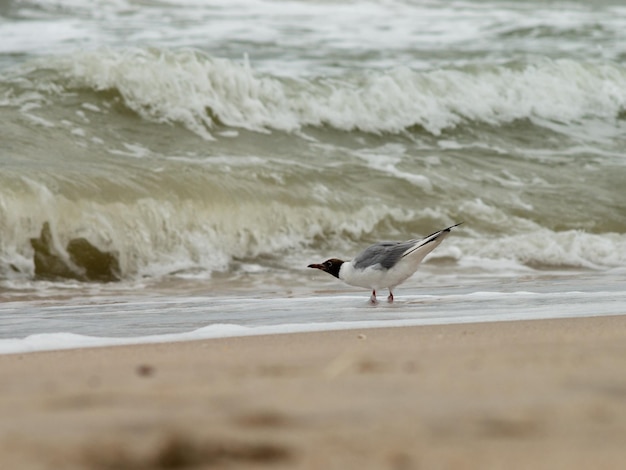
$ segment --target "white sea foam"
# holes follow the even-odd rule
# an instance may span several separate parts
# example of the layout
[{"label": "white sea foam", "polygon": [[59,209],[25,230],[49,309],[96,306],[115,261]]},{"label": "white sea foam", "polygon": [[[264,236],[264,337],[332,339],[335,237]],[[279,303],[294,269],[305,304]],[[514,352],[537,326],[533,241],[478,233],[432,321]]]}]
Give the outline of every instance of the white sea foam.
[{"label": "white sea foam", "polygon": [[[433,61],[467,63],[477,54],[488,51],[495,61],[535,54],[559,55],[579,53],[619,61],[626,27],[623,6],[606,1],[599,5],[529,2],[468,1],[432,2],[363,0],[356,9],[352,3],[266,0],[242,0],[218,3],[202,0],[181,2],[172,0],[141,4],[128,0],[56,0],[20,2],[15,4],[21,21],[4,24],[3,50],[9,53],[50,53],[75,48],[148,44],[206,48],[212,53],[245,50],[263,57],[263,69],[286,74],[297,74],[308,68],[336,72],[336,60],[354,67],[387,68],[399,62],[409,64],[412,68],[430,66]],[[276,54],[276,44],[285,54],[278,60],[266,51],[269,47]],[[458,58],[452,58],[449,51],[458,51]]]},{"label": "white sea foam", "polygon": [[581,231],[571,230],[556,233],[546,229],[539,229],[530,232],[486,238],[481,244],[476,242],[472,242],[471,256],[496,260],[510,260],[526,266],[586,268],[591,269],[604,269],[608,267],[618,267],[626,264],[626,234],[592,234]]},{"label": "white sea foam", "polygon": [[386,145],[381,148],[372,150],[366,149],[356,153],[361,158],[366,161],[368,167],[380,172],[385,175],[389,175],[400,180],[404,180],[428,192],[432,191],[432,184],[430,180],[427,176],[404,171],[397,167],[402,162],[405,152],[404,146],[398,145]]}]

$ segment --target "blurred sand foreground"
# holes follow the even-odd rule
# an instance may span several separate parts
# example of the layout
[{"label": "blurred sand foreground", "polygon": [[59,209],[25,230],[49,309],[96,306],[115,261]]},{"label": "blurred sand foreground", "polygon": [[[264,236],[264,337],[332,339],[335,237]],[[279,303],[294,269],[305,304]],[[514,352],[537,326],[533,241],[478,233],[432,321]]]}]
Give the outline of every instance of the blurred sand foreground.
[{"label": "blurred sand foreground", "polygon": [[219,339],[191,342],[88,349],[0,356],[0,468],[13,470],[42,469],[272,468],[305,469],[626,469],[626,316],[360,330]]}]

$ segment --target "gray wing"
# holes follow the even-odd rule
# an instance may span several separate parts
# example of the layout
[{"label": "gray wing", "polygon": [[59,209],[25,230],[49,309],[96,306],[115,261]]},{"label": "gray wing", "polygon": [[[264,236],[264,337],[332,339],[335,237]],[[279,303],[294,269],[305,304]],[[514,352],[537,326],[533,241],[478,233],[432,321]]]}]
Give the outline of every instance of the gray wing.
[{"label": "gray wing", "polygon": [[353,263],[354,267],[358,269],[363,269],[372,266],[380,265],[381,269],[388,269],[394,266],[402,257],[405,252],[415,245],[418,240],[410,240],[401,242],[380,242],[370,246],[361,252],[354,258]]},{"label": "gray wing", "polygon": [[381,269],[389,269],[395,265],[402,257],[407,256],[419,251],[423,247],[430,245],[426,251],[422,250],[422,254],[420,261],[438,245],[438,243],[430,244],[439,240],[439,244],[452,229],[463,223],[461,222],[439,231],[435,232],[428,236],[422,239],[415,239],[399,242],[387,241],[374,244],[370,246],[357,255],[352,262],[355,268],[362,269],[379,265]]}]

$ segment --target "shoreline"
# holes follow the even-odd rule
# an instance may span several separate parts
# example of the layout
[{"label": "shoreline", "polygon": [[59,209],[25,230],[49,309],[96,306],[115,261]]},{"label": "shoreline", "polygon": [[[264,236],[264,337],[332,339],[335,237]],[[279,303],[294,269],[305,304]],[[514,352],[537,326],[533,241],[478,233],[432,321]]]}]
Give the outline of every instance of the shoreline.
[{"label": "shoreline", "polygon": [[622,402],[626,394],[626,316],[596,317],[347,330],[229,338],[0,355],[0,413],[0,459],[10,468],[178,468],[218,466],[304,468],[526,468],[620,468],[625,457],[626,409]]},{"label": "shoreline", "polygon": [[[620,316],[613,314],[600,314],[598,315],[569,315],[556,317],[534,316],[505,318],[492,316],[486,317],[468,317],[451,321],[441,318],[349,321],[340,321],[316,323],[294,323],[251,326],[235,324],[213,324],[189,332],[160,334],[132,337],[117,336],[117,337],[83,335],[67,332],[33,334],[23,338],[0,338],[0,357],[7,355],[35,354],[39,353],[123,347],[144,346],[164,344],[177,344],[213,340],[258,337],[358,331],[381,330],[390,330],[408,328],[458,326],[478,324],[489,324],[595,318]],[[68,346],[67,341],[72,341]]]},{"label": "shoreline", "polygon": [[393,304],[382,303],[373,308],[368,303],[369,293],[328,282],[307,284],[296,282],[296,290],[283,292],[255,291],[232,296],[219,291],[205,293],[178,291],[160,292],[139,290],[135,293],[126,290],[95,293],[80,293],[70,299],[43,298],[37,301],[2,302],[0,306],[0,355],[31,351],[192,340],[243,335],[273,334],[309,331],[444,324],[463,324],[475,322],[534,320],[544,318],[619,315],[624,312],[626,293],[623,289],[623,271],[609,273],[578,273],[572,276],[547,277],[536,276],[490,279],[455,278],[435,276],[424,284],[419,276],[404,287]]}]

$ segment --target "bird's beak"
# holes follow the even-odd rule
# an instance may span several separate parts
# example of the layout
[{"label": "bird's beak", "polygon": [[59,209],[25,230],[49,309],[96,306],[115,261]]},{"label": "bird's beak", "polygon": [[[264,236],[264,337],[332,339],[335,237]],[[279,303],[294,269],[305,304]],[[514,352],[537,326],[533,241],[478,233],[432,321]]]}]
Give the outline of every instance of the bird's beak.
[{"label": "bird's beak", "polygon": [[312,264],[308,265],[308,268],[314,268],[322,270],[324,269],[324,266],[320,264]]}]

